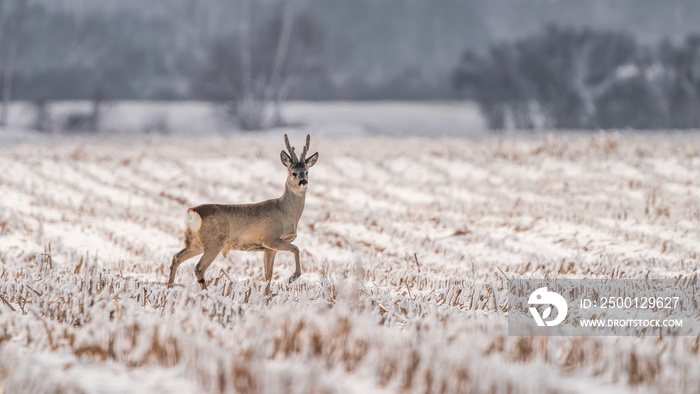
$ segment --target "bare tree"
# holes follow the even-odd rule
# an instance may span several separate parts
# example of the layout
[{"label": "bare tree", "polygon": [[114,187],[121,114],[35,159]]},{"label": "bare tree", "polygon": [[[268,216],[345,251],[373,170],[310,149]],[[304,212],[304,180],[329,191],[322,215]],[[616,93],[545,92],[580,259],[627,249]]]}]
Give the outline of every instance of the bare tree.
[{"label": "bare tree", "polygon": [[261,23],[255,23],[250,0],[240,0],[237,14],[239,19],[238,27],[234,37],[224,37],[214,41],[209,51],[209,56],[204,72],[195,88],[200,89],[203,96],[223,106],[226,110],[237,122],[240,128],[246,130],[255,130],[263,128],[269,115],[272,115],[272,124],[277,125],[282,124],[281,105],[288,97],[293,87],[314,69],[319,70],[313,62],[319,63],[319,58],[315,55],[320,52],[322,31],[310,14],[298,12],[298,3],[291,0],[282,2],[279,14]]},{"label": "bare tree", "polygon": [[252,19],[250,4],[250,0],[241,0],[240,4],[239,39],[239,45],[241,49],[241,66],[242,90],[240,94],[240,99],[233,103],[235,113],[242,128],[246,130],[253,130],[262,128],[269,104],[272,100],[275,106],[275,122],[280,123],[279,103],[286,97],[283,87],[289,84],[280,77],[289,46],[293,21],[293,1],[284,1],[283,6],[281,26],[276,49],[269,77],[263,74],[254,75],[253,68],[251,31]]},{"label": "bare tree", "polygon": [[231,110],[236,114],[243,129],[248,130],[261,128],[262,119],[264,115],[264,107],[260,95],[260,83],[253,78],[252,67],[252,52],[250,34],[252,21],[251,20],[250,0],[241,0],[240,5],[240,9],[239,30],[238,35],[241,54],[241,86],[240,99],[233,102]]},{"label": "bare tree", "polygon": [[110,49],[101,42],[95,25],[89,22],[89,17],[82,8],[73,9],[74,20],[71,37],[68,42],[66,53],[69,66],[78,69],[91,69],[98,70],[90,87],[90,110],[78,110],[68,115],[62,126],[64,130],[71,131],[99,133],[101,124],[101,120],[105,102],[105,90],[103,81],[105,77],[104,65],[108,63],[111,55]]},{"label": "bare tree", "polygon": [[2,68],[2,107],[0,111],[0,125],[7,125],[8,121],[9,104],[12,97],[12,89],[15,64],[20,42],[22,26],[25,16],[27,0],[17,0],[14,12],[9,12],[5,7],[6,5],[4,0],[0,1],[0,39],[7,40],[7,45],[0,43],[0,48],[8,48],[2,54],[2,62],[0,65]]},{"label": "bare tree", "polygon": [[622,127],[641,124],[618,103],[613,106],[620,109],[614,116],[610,110],[611,106],[601,106],[601,100],[612,100],[613,96],[622,102],[629,102],[629,95],[639,88],[627,85],[639,83],[633,79],[640,71],[638,46],[633,38],[622,33],[550,26],[544,33],[512,43],[501,44],[494,47],[484,56],[466,53],[453,77],[454,85],[476,101],[488,119],[491,128],[500,129],[510,124],[518,129],[547,128],[587,128],[598,127],[601,123],[601,109],[605,113],[606,123]]},{"label": "bare tree", "polygon": [[279,38],[272,71],[266,94],[266,102],[272,97],[274,106],[273,109],[273,122],[275,125],[282,124],[280,103],[286,99],[291,81],[281,81],[281,71],[288,52],[291,35],[293,20],[293,1],[285,1]]}]

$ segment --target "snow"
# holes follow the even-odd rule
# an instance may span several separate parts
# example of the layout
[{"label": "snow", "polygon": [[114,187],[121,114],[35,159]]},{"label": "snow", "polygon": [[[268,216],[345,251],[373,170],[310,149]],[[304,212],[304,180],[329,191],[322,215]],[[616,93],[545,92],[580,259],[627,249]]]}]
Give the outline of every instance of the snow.
[{"label": "snow", "polygon": [[[361,137],[370,135],[408,136],[427,135],[442,136],[487,135],[485,123],[474,104],[467,102],[387,102],[289,102],[283,108],[283,117],[290,125],[292,130],[302,126],[319,139],[337,137]],[[223,112],[204,102],[154,102],[114,101],[105,104],[101,111],[102,131],[111,134],[152,134],[165,133],[183,136],[212,136],[235,129],[235,125],[224,116]],[[20,129],[31,127],[35,114],[31,103],[15,103],[10,108],[11,125],[16,128],[5,140],[20,140],[24,138]],[[91,106],[90,102],[57,102],[50,105],[54,128],[59,129],[69,115],[75,113],[89,113]]]},{"label": "snow", "polygon": [[[297,129],[271,130],[258,134],[243,133],[157,136],[19,136],[10,131],[0,150],[0,294],[10,305],[0,301],[0,391],[10,392],[295,392],[594,392],[690,392],[700,384],[696,338],[564,337],[508,337],[505,306],[508,279],[523,277],[596,278],[693,278],[700,266],[700,176],[700,163],[691,152],[700,151],[698,133],[528,135],[522,139],[476,132],[465,138],[426,138],[427,123],[414,122],[419,131],[411,134],[407,121],[385,135],[374,135],[404,113],[427,114],[413,106],[314,105],[293,102],[288,111],[312,122]],[[277,254],[271,297],[265,297],[261,253],[237,252],[218,258],[205,274],[211,287],[202,293],[193,274],[196,257],[179,266],[174,289],[164,287],[173,253],[181,249],[187,207],[208,202],[247,203],[281,196],[286,174],[279,160],[283,132],[289,132],[293,144],[300,144],[305,133],[336,121],[365,131],[348,137],[312,134],[312,151],[320,152],[320,160],[310,171],[309,193],[295,243],[301,250],[302,276],[291,285],[285,281],[294,268],[290,253]],[[435,120],[435,128],[453,127],[460,119],[455,108],[442,120]],[[169,107],[147,106],[135,112],[131,122],[148,111],[170,111]],[[351,115],[364,111],[371,121],[354,123]]]}]

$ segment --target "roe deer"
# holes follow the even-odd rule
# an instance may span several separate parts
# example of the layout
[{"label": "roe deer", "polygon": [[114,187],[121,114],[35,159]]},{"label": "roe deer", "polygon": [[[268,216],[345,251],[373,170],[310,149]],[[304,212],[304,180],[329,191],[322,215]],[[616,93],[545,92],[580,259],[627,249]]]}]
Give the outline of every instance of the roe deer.
[{"label": "roe deer", "polygon": [[172,288],[178,266],[187,259],[203,253],[195,269],[196,277],[202,289],[207,289],[204,275],[207,269],[222,251],[225,258],[229,250],[264,251],[264,268],[267,285],[264,294],[269,295],[275,257],[278,251],[288,251],[294,254],[296,266],[295,272],[289,277],[289,284],[301,275],[299,249],[291,243],[296,238],[298,223],[303,212],[308,181],[308,169],[314,165],[320,156],[316,152],[308,158],[305,157],[309,148],[310,136],[306,136],[306,145],[298,158],[285,133],[284,138],[288,153],[282,150],[280,158],[288,173],[284,193],[280,198],[264,201],[256,204],[234,205],[208,204],[190,208],[187,213],[185,236],[185,248],[173,256],[167,285]]}]

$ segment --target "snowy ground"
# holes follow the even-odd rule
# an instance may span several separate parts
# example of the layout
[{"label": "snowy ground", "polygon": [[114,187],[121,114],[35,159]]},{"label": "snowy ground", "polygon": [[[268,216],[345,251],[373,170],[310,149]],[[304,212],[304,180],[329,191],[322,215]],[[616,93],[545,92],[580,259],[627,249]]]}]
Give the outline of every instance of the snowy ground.
[{"label": "snowy ground", "polygon": [[[144,136],[136,138],[36,137],[0,147],[0,382],[0,392],[265,392],[321,393],[340,392],[694,392],[700,385],[700,338],[560,337],[507,337],[507,278],[529,277],[596,278],[696,278],[700,259],[700,137],[696,134],[586,135],[504,140],[494,137],[477,139],[312,136],[312,149],[320,152],[319,162],[310,172],[309,194],[296,243],[302,251],[302,277],[290,286],[284,282],[293,270],[292,255],[277,255],[272,298],[264,297],[262,254],[239,252],[218,258],[209,270],[210,290],[200,293],[193,274],[196,257],[181,265],[174,290],[164,286],[172,254],[181,249],[185,209],[204,202],[236,203],[254,202],[281,195],[285,174],[278,155],[284,144],[280,131],[260,135]],[[298,146],[304,132],[290,134]]]}]

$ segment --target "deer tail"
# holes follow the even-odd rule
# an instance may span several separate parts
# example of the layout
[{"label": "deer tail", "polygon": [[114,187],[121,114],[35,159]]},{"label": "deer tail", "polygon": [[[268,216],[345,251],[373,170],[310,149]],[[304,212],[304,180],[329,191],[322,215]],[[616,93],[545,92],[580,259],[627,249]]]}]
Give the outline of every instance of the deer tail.
[{"label": "deer tail", "polygon": [[202,220],[199,214],[191,209],[188,209],[186,217],[186,227],[188,232],[196,232],[201,228]]}]

